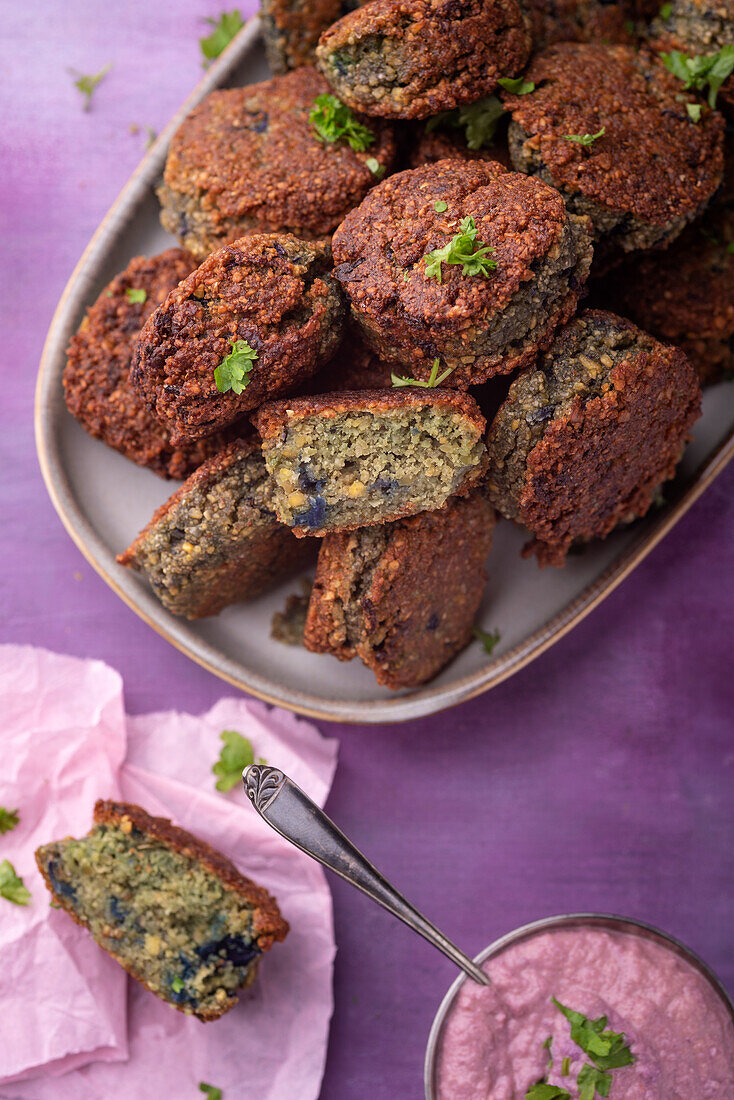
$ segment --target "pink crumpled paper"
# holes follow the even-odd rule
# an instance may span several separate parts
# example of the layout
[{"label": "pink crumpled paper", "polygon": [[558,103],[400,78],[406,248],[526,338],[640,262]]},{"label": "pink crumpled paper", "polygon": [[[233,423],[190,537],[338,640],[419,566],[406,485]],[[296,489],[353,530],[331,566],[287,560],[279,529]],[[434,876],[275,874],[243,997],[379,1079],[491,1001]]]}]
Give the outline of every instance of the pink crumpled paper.
[{"label": "pink crumpled paper", "polygon": [[[251,740],[256,755],[279,765],[321,805],[326,800],[336,763],[337,742],[322,737],[312,724],[252,701],[225,698],[200,718],[171,712],[125,718],[120,676],[98,661],[83,661],[28,647],[0,646],[0,713],[3,719],[0,805],[20,811],[21,825],[0,839],[0,859],[10,859],[32,893],[32,905],[20,908],[0,898],[0,1098],[7,1100],[95,1100],[197,1095],[201,1080],[222,1089],[225,1100],[310,1100],[319,1094],[332,1006],[332,967],[335,952],[330,895],[322,869],[279,838],[258,818],[237,788],[225,796],[215,790],[211,768],[219,753],[221,729],[235,729]],[[36,845],[67,834],[81,835],[90,829],[94,799],[119,795],[194,832],[232,858],[239,868],[273,893],[292,928],[286,940],[264,956],[256,983],[222,1019],[206,1025],[177,1012],[134,982],[66,914],[48,908],[49,897],[32,858]]]}]

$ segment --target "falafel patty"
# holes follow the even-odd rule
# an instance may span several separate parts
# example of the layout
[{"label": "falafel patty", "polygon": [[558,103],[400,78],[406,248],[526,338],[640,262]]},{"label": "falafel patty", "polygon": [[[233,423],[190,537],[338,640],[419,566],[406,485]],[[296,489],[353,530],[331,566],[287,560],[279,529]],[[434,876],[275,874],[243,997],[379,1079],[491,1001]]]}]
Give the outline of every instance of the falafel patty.
[{"label": "falafel patty", "polygon": [[129,383],[130,364],[138,335],[146,320],[176,286],[197,267],[192,255],[177,249],[170,249],[154,257],[136,257],[105,288],[91,307],[69,344],[63,378],[64,394],[68,409],[88,433],[134,462],[164,477],[184,478],[226,442],[222,436],[188,445],[174,446],[167,431],[148,410],[139,394]]},{"label": "falafel patty", "polygon": [[705,108],[698,124],[687,113],[687,101],[701,105],[694,93],[682,94],[682,85],[655,56],[626,47],[567,43],[554,46],[534,56],[525,76],[537,86],[531,94],[520,96],[502,93],[503,102],[512,115],[509,133],[510,152],[515,169],[538,177],[560,189],[572,211],[590,216],[606,249],[629,251],[668,245],[705,207],[722,180],[724,123],[720,115]]},{"label": "falafel patty", "polygon": [[270,483],[260,451],[259,440],[236,440],[201,466],[156,512],[146,527],[117,559],[119,564],[145,574],[161,604],[174,614],[193,620],[218,614],[225,606],[257,597],[308,560],[310,547],[294,538],[290,530],[275,520],[270,499]]},{"label": "falafel patty", "polygon": [[[265,234],[243,238],[211,255],[186,279],[178,285],[144,324],[133,359],[130,377],[160,420],[168,426],[175,441],[196,439],[215,433],[258,404],[285,391],[311,376],[330,358],[341,337],[345,311],[339,286],[331,272],[329,247],[322,242],[307,243],[289,235]],[[233,388],[219,390],[216,371],[239,352],[244,376]]]},{"label": "falafel patty", "polygon": [[303,637],[307,650],[332,654],[342,661],[358,656],[374,673],[378,682],[393,689],[416,687],[434,677],[471,641],[474,620],[486,582],[484,564],[491,546],[494,523],[494,512],[480,491],[451,502],[442,511],[425,513],[382,526],[362,528],[350,533],[328,535],[323,539]]},{"label": "falafel patty", "polygon": [[516,76],[529,56],[531,40],[517,0],[372,0],[368,4],[348,14],[323,33],[316,51],[318,66],[343,102],[366,115],[398,119],[421,119],[472,101],[495,90],[499,78]]},{"label": "falafel patty", "polygon": [[[651,22],[649,30],[649,43],[658,52],[677,50],[692,56],[709,56],[734,43],[734,0],[671,0],[665,18],[660,14]],[[729,115],[734,114],[734,74],[726,79],[718,93],[717,105]]]},{"label": "falafel patty", "polygon": [[414,139],[408,158],[408,167],[414,168],[446,159],[477,160],[496,162],[508,169],[512,167],[506,139],[498,138],[494,144],[474,149],[469,147],[464,137],[457,130],[428,129],[422,126]]},{"label": "falafel patty", "polygon": [[[568,214],[560,192],[538,180],[505,170],[498,163],[446,160],[397,174],[384,181],[346,218],[333,238],[335,273],[349,297],[354,320],[360,325],[365,339],[381,359],[407,367],[416,379],[428,380],[434,359],[440,359],[441,370],[452,369],[445,385],[463,388],[525,365],[552,340],[554,329],[573,314],[589,271],[592,252],[588,219]],[[486,272],[465,273],[462,262],[434,262],[467,227],[469,218],[476,236],[471,248],[489,248]]]},{"label": "falafel patty", "polygon": [[734,210],[713,207],[702,223],[690,226],[665,253],[650,253],[634,258],[610,276],[604,292],[615,308],[658,338],[681,347],[693,364],[702,383],[718,381],[723,375],[734,372]]},{"label": "falafel patty", "polygon": [[273,482],[273,501],[277,517],[299,536],[317,535],[387,522],[408,515],[441,508],[451,495],[465,495],[482,477],[486,464],[483,438],[486,422],[474,400],[466,394],[439,389],[419,392],[403,390],[349,392],[275,402],[262,406],[252,418],[262,438],[263,455]]},{"label": "falafel patty", "polygon": [[626,319],[604,311],[587,310],[563,328],[538,367],[525,372],[514,382],[486,436],[489,455],[488,495],[501,514],[529,528],[535,539],[525,550],[536,554],[540,564],[561,565],[573,541],[606,537],[618,523],[646,514],[661,483],[673,476],[690,430],[700,411],[700,389],[694,369],[680,349],[659,343]]},{"label": "falafel patty", "polygon": [[522,0],[522,5],[529,16],[534,52],[539,51],[557,42],[580,42],[630,44],[633,38],[628,25],[630,13],[624,3],[616,3],[605,0]]},{"label": "falafel patty", "polygon": [[259,16],[268,64],[274,73],[281,73],[306,65],[313,65],[315,60],[315,49],[321,34],[346,12],[362,5],[366,0],[281,0],[261,0]]},{"label": "falafel patty", "polygon": [[158,189],[163,227],[200,259],[223,245],[250,233],[289,232],[308,240],[328,237],[349,209],[358,203],[383,174],[391,169],[396,153],[395,138],[390,124],[366,119],[372,138],[362,151],[355,151],[347,141],[323,142],[309,120],[316,98],[331,91],[323,77],[314,68],[302,68],[266,82],[211,93],[187,117],[172,138],[162,184]]}]

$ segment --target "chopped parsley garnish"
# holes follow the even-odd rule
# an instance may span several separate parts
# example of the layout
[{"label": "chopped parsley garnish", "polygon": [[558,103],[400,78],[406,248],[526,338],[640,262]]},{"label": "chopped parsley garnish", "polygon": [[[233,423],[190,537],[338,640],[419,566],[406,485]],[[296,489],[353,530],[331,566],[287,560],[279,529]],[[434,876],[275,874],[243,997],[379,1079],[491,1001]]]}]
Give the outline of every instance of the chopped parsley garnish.
[{"label": "chopped parsley garnish", "polygon": [[[487,653],[491,654],[496,646],[499,642],[501,637],[499,630],[495,629],[494,631],[488,632],[484,631],[478,627],[474,627],[472,633],[482,644]],[[548,1049],[550,1056],[550,1051],[552,1040],[552,1036],[542,1045]],[[552,1065],[552,1058],[549,1064]]]},{"label": "chopped parsley garnish", "polygon": [[568,1076],[570,1071],[570,1057],[564,1057],[562,1060],[561,1072],[561,1076]]},{"label": "chopped parsley garnish", "polygon": [[486,96],[474,103],[463,106],[450,111],[442,112],[428,121],[425,128],[427,133],[435,129],[451,128],[464,130],[465,140],[468,148],[473,150],[492,145],[498,123],[505,111],[499,99],[494,96]]},{"label": "chopped parsley garnish", "polygon": [[462,274],[471,276],[478,275],[488,276],[489,271],[494,270],[498,264],[488,255],[496,249],[477,240],[478,231],[473,217],[467,216],[460,222],[460,231],[453,239],[440,249],[435,249],[425,255],[425,275],[430,278],[436,278],[440,285],[442,281],[442,263],[453,265],[462,265]]},{"label": "chopped parsley garnish", "polygon": [[345,139],[354,151],[363,152],[374,142],[374,133],[358,121],[351,109],[334,96],[327,92],[316,97],[308,119],[322,142],[332,143]]},{"label": "chopped parsley garnish", "polygon": [[368,157],[365,162],[367,168],[380,180],[385,174],[385,167],[379,163],[377,159],[373,157]]},{"label": "chopped parsley garnish", "polygon": [[709,55],[690,56],[676,50],[661,54],[661,58],[668,70],[683,82],[685,88],[703,92],[708,88],[708,103],[711,108],[715,108],[718,92],[721,86],[734,70],[734,44],[724,45],[717,53]]},{"label": "chopped parsley garnish", "polygon": [[[212,767],[213,774],[219,777],[215,785],[217,790],[224,792],[231,790],[241,779],[244,768],[255,762],[251,742],[235,730],[223,730],[220,736],[223,744],[218,761]],[[265,764],[264,760],[260,758],[257,763]]]},{"label": "chopped parsley garnish", "polygon": [[591,1059],[600,1070],[609,1070],[633,1064],[634,1059],[629,1046],[625,1041],[625,1034],[605,1029],[607,1024],[607,1016],[602,1016],[593,1020],[580,1013],[568,1008],[552,997],[552,1002],[571,1024],[571,1038]]},{"label": "chopped parsley garnish", "polygon": [[700,104],[687,102],[686,107],[687,113],[689,117],[694,123],[698,123],[700,121],[702,112],[702,105]]},{"label": "chopped parsley garnish", "polygon": [[19,822],[19,817],[18,810],[9,810],[0,806],[0,835],[4,835],[16,827]]},{"label": "chopped parsley garnish", "polygon": [[147,298],[147,292],[141,288],[128,287],[125,292],[129,303],[134,304],[144,304]]},{"label": "chopped parsley garnish", "polygon": [[447,203],[443,200],[439,200],[434,203],[434,210],[438,213],[442,213],[446,211],[448,207]]},{"label": "chopped parsley garnish", "polygon": [[71,69],[72,75],[76,76],[74,83],[74,87],[83,95],[84,99],[83,109],[87,111],[90,109],[92,97],[97,87],[109,72],[112,67],[111,62],[105,66],[97,73],[93,75],[79,73]]},{"label": "chopped parsley garnish", "polygon": [[597,1094],[601,1097],[609,1097],[612,1081],[612,1076],[586,1063],[582,1068],[577,1078],[577,1083],[579,1087],[579,1100],[593,1100]]},{"label": "chopped parsley garnish", "polygon": [[232,350],[221,362],[214,372],[215,383],[218,391],[224,393],[231,390],[236,394],[241,394],[249,383],[254,361],[258,358],[258,353],[244,340],[230,340]]},{"label": "chopped parsley garnish", "polygon": [[0,864],[0,897],[5,899],[15,904],[24,906],[29,904],[31,896],[20,877],[16,873],[12,864],[7,860],[3,860]]},{"label": "chopped parsley garnish", "polygon": [[[547,1065],[549,1069],[553,1067],[553,1058],[552,1051],[553,1035],[547,1037],[543,1044],[543,1049],[548,1050],[548,1060]],[[495,647],[494,646],[499,639],[499,635],[498,632],[496,641],[493,641],[491,649]],[[491,652],[490,648],[489,652]]]},{"label": "chopped parsley garnish", "polygon": [[544,1082],[540,1082],[530,1087],[525,1095],[525,1100],[571,1100],[570,1092],[559,1086],[548,1084]]},{"label": "chopped parsley garnish", "polygon": [[583,146],[590,146],[599,138],[604,135],[606,127],[604,125],[596,134],[570,135],[564,135],[565,140],[579,144]]},{"label": "chopped parsley garnish", "polygon": [[670,17],[672,13],[672,3],[668,2],[663,3],[659,11],[659,16],[661,20],[667,21]]},{"label": "chopped parsley garnish", "polygon": [[222,12],[218,19],[209,18],[205,20],[213,29],[211,33],[199,40],[200,47],[205,60],[205,65],[212,60],[220,56],[244,24],[239,8],[229,12]]},{"label": "chopped parsley garnish", "polygon": [[405,376],[399,376],[391,372],[391,379],[393,388],[399,388],[408,386],[412,386],[426,388],[435,388],[441,384],[453,371],[455,367],[450,367],[445,370],[439,375],[440,360],[436,357],[433,362],[430,374],[428,380],[420,380]]},{"label": "chopped parsley garnish", "polygon": [[199,1090],[206,1095],[207,1100],[222,1100],[222,1096],[223,1094],[221,1089],[202,1082],[199,1082]]},{"label": "chopped parsley garnish", "polygon": [[510,93],[518,95],[525,95],[534,91],[536,86],[533,82],[526,81],[521,77],[515,78],[499,78],[498,82],[500,86]]},{"label": "chopped parsley garnish", "polygon": [[176,993],[181,992],[184,988],[184,983],[180,977],[176,976],[171,983],[171,989]]}]

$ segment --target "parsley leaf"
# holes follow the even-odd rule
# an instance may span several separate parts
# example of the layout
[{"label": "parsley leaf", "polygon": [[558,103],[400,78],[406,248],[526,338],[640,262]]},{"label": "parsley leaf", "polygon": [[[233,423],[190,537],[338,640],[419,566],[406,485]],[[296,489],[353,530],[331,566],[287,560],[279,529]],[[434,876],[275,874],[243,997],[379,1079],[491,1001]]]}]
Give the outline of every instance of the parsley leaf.
[{"label": "parsley leaf", "polygon": [[[488,632],[484,631],[478,627],[474,627],[472,633],[482,644],[487,653],[491,654],[496,646],[499,642],[501,637],[499,630],[495,629],[494,631]],[[550,1055],[552,1036],[543,1044],[548,1050]],[[552,1065],[552,1058],[548,1065]]]},{"label": "parsley leaf", "polygon": [[83,109],[87,112],[90,108],[93,94],[99,84],[109,72],[113,65],[110,63],[105,66],[97,73],[93,75],[79,73],[75,70],[71,70],[72,74],[77,77],[74,81],[74,86],[84,97]]},{"label": "parsley leaf", "polygon": [[496,249],[477,240],[478,231],[473,218],[469,216],[464,218],[460,224],[460,232],[442,248],[427,253],[425,257],[425,275],[430,278],[435,278],[442,284],[442,263],[453,265],[462,265],[462,274],[471,276],[480,274],[487,277],[490,270],[496,269],[497,263],[488,255]]},{"label": "parsley leaf", "polygon": [[[552,1050],[553,1036],[548,1036],[542,1045],[548,1052],[548,1060],[547,1065],[548,1069],[551,1069],[553,1065],[553,1059]],[[491,648],[494,648],[494,646],[499,639],[499,634],[497,633],[496,641],[493,641]],[[489,652],[491,652],[490,648]]]},{"label": "parsley leaf", "polygon": [[254,756],[251,742],[235,730],[223,730],[220,736],[223,744],[218,761],[212,767],[213,774],[219,777],[215,785],[217,790],[224,792],[231,790],[241,779],[243,769],[254,763]]},{"label": "parsley leaf", "polygon": [[577,1078],[577,1082],[579,1086],[579,1100],[593,1100],[597,1094],[602,1097],[609,1097],[612,1081],[612,1076],[586,1063],[581,1070]]},{"label": "parsley leaf", "polygon": [[365,151],[374,141],[374,135],[371,130],[359,122],[350,108],[342,103],[338,98],[326,92],[316,97],[308,119],[322,142],[334,143],[345,139],[353,150],[359,152]]},{"label": "parsley leaf", "polygon": [[434,203],[434,210],[438,213],[442,213],[446,211],[448,207],[446,202],[443,200],[439,200]]},{"label": "parsley leaf", "polygon": [[674,50],[667,54],[661,54],[661,59],[670,72],[683,82],[685,88],[703,92],[708,86],[708,104],[714,110],[719,89],[724,82],[734,70],[734,44],[724,45],[718,52],[710,55],[688,56],[680,51]]},{"label": "parsley leaf", "polygon": [[17,875],[13,866],[8,860],[3,860],[0,864],[0,896],[15,904],[24,906],[29,904],[31,897],[30,893],[24,885],[22,879]]},{"label": "parsley leaf", "polygon": [[570,1057],[564,1057],[562,1060],[561,1072],[561,1076],[568,1076],[570,1072]]},{"label": "parsley leaf", "polygon": [[19,822],[18,810],[9,810],[0,806],[0,835],[3,835],[15,828]]},{"label": "parsley leaf", "polygon": [[530,1087],[525,1095],[525,1100],[571,1100],[570,1093],[562,1087],[541,1082]]},{"label": "parsley leaf", "polygon": [[577,143],[583,146],[590,146],[600,137],[604,135],[605,131],[605,126],[603,126],[596,134],[570,135],[564,135],[564,139],[571,142]]},{"label": "parsley leaf", "polygon": [[199,40],[200,47],[205,60],[204,64],[220,56],[244,24],[239,8],[229,12],[222,12],[218,19],[209,18],[205,20],[213,29],[211,33]]},{"label": "parsley leaf", "polygon": [[448,111],[442,112],[428,121],[425,128],[427,133],[439,128],[463,129],[467,147],[473,150],[492,145],[498,122],[505,112],[500,100],[494,96],[486,96],[473,103]]},{"label": "parsley leaf", "polygon": [[669,19],[672,13],[672,3],[668,2],[663,3],[659,11],[659,18],[665,21]]},{"label": "parsley leaf", "polygon": [[206,1095],[207,1100],[222,1100],[222,1091],[221,1089],[202,1082],[199,1082],[199,1090]]},{"label": "parsley leaf", "polygon": [[518,95],[525,95],[534,91],[536,86],[533,82],[526,81],[521,77],[515,78],[499,78],[498,82],[500,86],[510,93]]},{"label": "parsley leaf", "polygon": [[221,394],[231,390],[236,394],[241,394],[249,383],[254,361],[258,358],[258,353],[244,340],[229,340],[233,348],[214,371],[214,378],[217,389]]},{"label": "parsley leaf", "polygon": [[571,1038],[592,1060],[599,1069],[606,1070],[622,1067],[633,1063],[634,1059],[629,1046],[625,1042],[625,1034],[606,1030],[607,1016],[602,1016],[593,1020],[563,1005],[552,996],[552,1002],[571,1024]]},{"label": "parsley leaf", "polygon": [[366,167],[380,180],[385,174],[386,168],[382,165],[381,165],[377,159],[373,157],[368,157],[365,162]]},{"label": "parsley leaf", "polygon": [[455,367],[450,367],[445,370],[439,375],[438,373],[440,362],[439,358],[435,358],[433,362],[431,371],[428,380],[420,380],[405,376],[397,376],[395,373],[391,373],[391,379],[393,388],[399,388],[408,386],[412,386],[426,388],[435,388],[441,384],[453,371]]},{"label": "parsley leaf", "polygon": [[702,112],[702,105],[688,102],[686,105],[686,109],[689,117],[694,123],[698,123],[700,121]]},{"label": "parsley leaf", "polygon": [[147,292],[141,288],[128,287],[125,292],[129,303],[134,304],[144,304],[147,298]]},{"label": "parsley leaf", "polygon": [[181,992],[184,988],[184,982],[180,977],[175,976],[171,983],[171,989],[176,993]]}]

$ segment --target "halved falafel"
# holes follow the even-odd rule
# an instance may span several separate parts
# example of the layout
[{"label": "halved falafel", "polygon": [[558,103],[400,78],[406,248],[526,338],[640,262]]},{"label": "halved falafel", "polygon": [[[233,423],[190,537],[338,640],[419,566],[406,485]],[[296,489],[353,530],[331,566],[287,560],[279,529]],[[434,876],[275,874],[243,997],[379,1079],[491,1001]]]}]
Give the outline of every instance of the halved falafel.
[{"label": "halved falafel", "polygon": [[[525,365],[551,341],[555,328],[574,314],[591,262],[590,226],[586,218],[569,215],[559,192],[538,180],[505,170],[497,163],[446,160],[396,174],[383,182],[346,218],[333,238],[335,273],[350,299],[352,314],[368,343],[383,360],[405,366],[415,379],[428,380],[435,357],[440,359],[442,370],[452,368],[445,385],[462,388]],[[436,262],[471,222],[474,241],[465,240],[460,252],[485,249],[484,272],[460,262]]]},{"label": "halved falafel", "polygon": [[167,431],[146,407],[142,398],[129,381],[131,359],[139,333],[147,319],[174,288],[196,268],[196,262],[191,255],[178,249],[170,249],[154,257],[136,257],[105,288],[89,309],[77,332],[70,341],[63,377],[64,393],[68,409],[88,433],[134,462],[164,477],[184,478],[226,442],[222,436],[190,444],[174,445]]},{"label": "halved falafel", "polygon": [[348,14],[323,33],[316,51],[318,65],[342,102],[370,116],[399,119],[421,119],[472,101],[495,90],[499,77],[512,77],[521,70],[530,53],[530,36],[517,0],[373,0]]},{"label": "halved falafel", "polygon": [[692,425],[700,413],[700,389],[694,369],[680,349],[660,343],[628,321],[606,311],[586,311],[563,328],[537,368],[526,371],[513,384],[486,436],[489,455],[488,494],[492,503],[504,516],[526,526],[535,538],[526,550],[536,553],[540,564],[562,565],[572,542],[606,537],[618,523],[646,514],[661,483],[673,476]]},{"label": "halved falafel", "polygon": [[486,422],[474,400],[466,394],[438,389],[422,390],[363,391],[284,400],[263,405],[252,418],[262,438],[263,455],[273,482],[273,501],[277,516],[301,537],[383,523],[405,516],[443,507],[450,496],[466,494],[482,476],[487,462],[483,438]]},{"label": "halved falafel", "polygon": [[393,689],[415,687],[431,679],[471,641],[474,621],[486,581],[485,562],[491,546],[494,523],[494,511],[479,491],[452,501],[441,511],[424,513],[381,526],[361,528],[353,532],[328,535],[323,539],[307,616],[304,640],[307,649],[349,660],[357,655],[374,673],[378,682]]},{"label": "halved falafel", "polygon": [[[171,293],[147,321],[141,333],[132,362],[131,379],[176,440],[190,440],[210,435],[236,420],[244,412],[309,378],[329,359],[341,338],[345,311],[339,287],[331,272],[329,247],[320,242],[307,243],[289,235],[265,234],[243,238],[211,255]],[[217,372],[236,355],[245,374],[229,388],[220,388]]]},{"label": "halved falafel", "polygon": [[174,614],[193,620],[218,614],[226,605],[256,598],[309,559],[309,546],[296,539],[289,529],[276,521],[271,502],[271,485],[260,451],[259,440],[235,440],[207,461],[156,512],[142,532],[117,559],[120,564],[144,574],[161,604]]},{"label": "halved falafel", "polygon": [[596,234],[607,250],[627,251],[668,245],[706,206],[722,180],[724,123],[720,115],[705,108],[698,123],[688,116],[687,103],[701,104],[693,93],[682,94],[682,85],[655,56],[626,47],[566,43],[550,47],[533,58],[525,76],[537,86],[531,94],[522,96],[502,92],[502,100],[512,116],[509,132],[510,151],[515,169],[538,177],[559,188],[572,211],[592,217]]},{"label": "halved falafel", "polygon": [[391,125],[377,120],[365,120],[369,131],[362,150],[354,150],[346,140],[323,142],[309,119],[317,97],[331,92],[327,83],[314,68],[302,68],[263,83],[213,92],[187,117],[171,141],[162,185],[158,188],[163,226],[200,259],[222,246],[250,233],[289,232],[308,240],[328,237],[344,216],[392,166],[397,148]]}]

